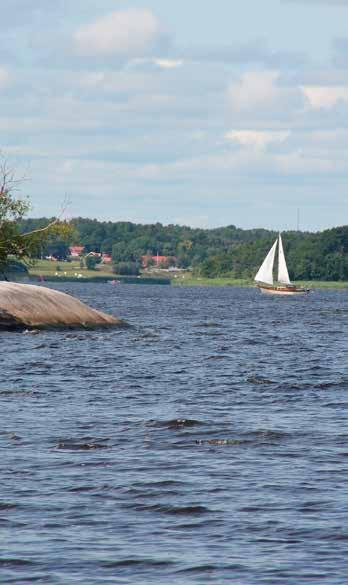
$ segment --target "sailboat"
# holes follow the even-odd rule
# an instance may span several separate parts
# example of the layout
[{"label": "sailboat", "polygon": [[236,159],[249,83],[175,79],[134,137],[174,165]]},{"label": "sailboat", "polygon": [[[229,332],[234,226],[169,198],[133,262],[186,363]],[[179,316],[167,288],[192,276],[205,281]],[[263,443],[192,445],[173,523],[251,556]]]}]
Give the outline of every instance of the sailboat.
[{"label": "sailboat", "polygon": [[[281,235],[280,233],[279,235],[268,253],[256,275],[255,280],[262,293],[273,295],[293,296],[296,295],[309,293],[310,289],[303,288],[291,283],[288,272]],[[278,247],[278,278],[276,282],[274,281],[273,272],[277,245]]]}]

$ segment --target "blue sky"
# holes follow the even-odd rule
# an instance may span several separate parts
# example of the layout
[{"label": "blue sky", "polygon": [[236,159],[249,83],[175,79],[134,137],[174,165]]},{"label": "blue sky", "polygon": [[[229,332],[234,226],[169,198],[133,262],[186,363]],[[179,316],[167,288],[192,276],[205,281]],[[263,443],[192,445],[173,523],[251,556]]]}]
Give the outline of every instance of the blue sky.
[{"label": "blue sky", "polygon": [[29,177],[22,186],[33,202],[32,215],[55,215],[66,197],[70,200],[67,216],[81,215],[102,219],[185,224],[206,227],[233,224],[244,228],[263,227],[282,230],[296,228],[298,207],[302,229],[317,230],[348,223],[348,0],[246,0],[242,2],[195,0],[2,0],[0,63],[0,148],[20,174]]}]

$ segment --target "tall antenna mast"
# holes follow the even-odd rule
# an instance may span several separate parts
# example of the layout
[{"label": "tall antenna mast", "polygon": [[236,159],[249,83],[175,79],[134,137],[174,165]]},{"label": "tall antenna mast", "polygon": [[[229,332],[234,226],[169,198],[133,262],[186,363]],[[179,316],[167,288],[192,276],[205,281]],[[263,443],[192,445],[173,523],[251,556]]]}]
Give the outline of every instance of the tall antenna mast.
[{"label": "tall antenna mast", "polygon": [[300,210],[301,209],[297,208],[297,231],[300,231]]}]

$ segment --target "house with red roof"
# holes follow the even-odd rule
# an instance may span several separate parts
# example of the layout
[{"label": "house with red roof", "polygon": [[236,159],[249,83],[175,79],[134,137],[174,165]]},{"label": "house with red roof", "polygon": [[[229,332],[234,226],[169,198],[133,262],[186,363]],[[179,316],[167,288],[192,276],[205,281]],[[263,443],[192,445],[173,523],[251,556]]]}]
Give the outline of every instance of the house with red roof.
[{"label": "house with red roof", "polygon": [[72,246],[69,248],[70,254],[70,256],[76,258],[81,256],[85,248],[84,246],[74,245],[76,246]]},{"label": "house with red roof", "polygon": [[155,256],[150,255],[146,255],[141,257],[142,267],[145,268],[151,267],[166,268],[176,263],[176,257],[170,256],[155,255]]}]

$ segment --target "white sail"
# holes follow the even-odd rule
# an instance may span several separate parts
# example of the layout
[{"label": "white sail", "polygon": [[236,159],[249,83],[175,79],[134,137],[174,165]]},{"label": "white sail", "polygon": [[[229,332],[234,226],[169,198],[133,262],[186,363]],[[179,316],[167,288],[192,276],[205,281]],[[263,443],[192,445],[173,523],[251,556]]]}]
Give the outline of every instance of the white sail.
[{"label": "white sail", "polygon": [[276,247],[279,240],[276,240],[266,257],[255,277],[255,281],[261,282],[266,284],[273,285],[273,268],[275,256]]},{"label": "white sail", "polygon": [[283,284],[291,284],[289,277],[286,261],[284,253],[281,235],[279,233],[279,237],[278,260],[278,281]]}]

